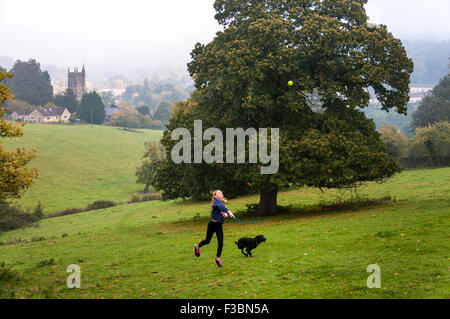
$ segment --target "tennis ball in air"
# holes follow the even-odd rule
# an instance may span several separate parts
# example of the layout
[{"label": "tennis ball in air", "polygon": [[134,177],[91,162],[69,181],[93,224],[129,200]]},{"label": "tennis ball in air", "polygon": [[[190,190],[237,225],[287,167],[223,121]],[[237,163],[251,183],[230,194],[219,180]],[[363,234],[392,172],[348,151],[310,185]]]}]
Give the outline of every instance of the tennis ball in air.
[{"label": "tennis ball in air", "polygon": [[294,84],[293,81],[289,81],[288,84],[288,86],[292,86]]}]

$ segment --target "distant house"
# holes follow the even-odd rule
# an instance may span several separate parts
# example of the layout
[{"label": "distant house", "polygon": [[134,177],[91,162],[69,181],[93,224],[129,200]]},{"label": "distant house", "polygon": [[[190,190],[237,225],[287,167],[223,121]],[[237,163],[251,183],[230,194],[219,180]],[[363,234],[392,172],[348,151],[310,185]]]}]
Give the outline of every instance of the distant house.
[{"label": "distant house", "polygon": [[71,114],[66,108],[62,107],[58,107],[54,108],[37,108],[25,110],[16,111],[11,114],[11,120],[16,121],[26,122],[33,123],[69,123],[69,119]]},{"label": "distant house", "polygon": [[28,117],[33,110],[34,109],[26,109],[22,110],[15,111],[10,115],[10,119],[14,121],[28,122]]}]

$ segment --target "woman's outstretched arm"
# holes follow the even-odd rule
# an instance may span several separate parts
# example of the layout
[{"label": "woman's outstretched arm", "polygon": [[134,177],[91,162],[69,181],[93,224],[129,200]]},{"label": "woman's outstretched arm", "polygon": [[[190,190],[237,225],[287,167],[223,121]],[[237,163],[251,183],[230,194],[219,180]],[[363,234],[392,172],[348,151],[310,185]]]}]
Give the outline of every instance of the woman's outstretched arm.
[{"label": "woman's outstretched arm", "polygon": [[225,206],[221,200],[217,199],[214,202],[214,206],[216,206],[222,212],[223,212],[227,213],[229,217],[234,218],[234,214]]}]

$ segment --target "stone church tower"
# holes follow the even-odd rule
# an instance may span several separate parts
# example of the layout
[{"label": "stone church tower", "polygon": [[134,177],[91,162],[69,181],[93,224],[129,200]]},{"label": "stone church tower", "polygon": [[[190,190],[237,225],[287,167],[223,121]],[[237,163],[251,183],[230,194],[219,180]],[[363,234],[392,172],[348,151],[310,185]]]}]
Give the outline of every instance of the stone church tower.
[{"label": "stone church tower", "polygon": [[68,88],[72,90],[76,97],[78,101],[81,101],[82,96],[83,96],[86,91],[86,73],[84,65],[83,66],[82,71],[78,73],[78,68],[74,68],[74,72],[70,72],[70,67],[68,70]]}]

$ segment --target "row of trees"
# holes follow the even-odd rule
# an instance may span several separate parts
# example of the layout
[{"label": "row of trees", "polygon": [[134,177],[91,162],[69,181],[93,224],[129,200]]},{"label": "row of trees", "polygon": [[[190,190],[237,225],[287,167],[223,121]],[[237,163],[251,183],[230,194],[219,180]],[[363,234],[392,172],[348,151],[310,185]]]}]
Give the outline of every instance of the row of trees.
[{"label": "row of trees", "polygon": [[123,102],[119,103],[118,110],[114,112],[110,121],[110,125],[119,126],[125,128],[131,128],[135,129],[139,128],[156,129],[161,129],[165,127],[169,121],[172,111],[173,104],[163,100],[159,105],[153,116],[150,113],[150,108],[147,106],[143,106],[136,108],[129,102]]},{"label": "row of trees", "polygon": [[173,79],[168,79],[162,80],[154,78],[150,80],[146,78],[142,84],[136,84],[127,86],[122,96],[122,100],[139,106],[146,105],[152,107],[153,109],[165,101],[171,103],[186,99],[192,91],[192,87],[186,87],[186,84],[180,81]]},{"label": "row of trees", "polygon": [[417,109],[412,115],[412,120],[411,125],[414,135],[409,139],[399,131],[397,127],[385,123],[380,130],[381,136],[387,147],[388,153],[395,158],[400,159],[406,157],[413,160],[413,165],[420,164],[425,164],[436,166],[450,165],[450,74],[448,74],[434,87],[430,94],[425,97],[420,103]]},{"label": "row of trees", "polygon": [[68,108],[69,112],[73,113],[77,111],[77,108],[79,104],[72,90],[68,89],[61,94],[56,95],[48,102],[44,104],[32,104],[27,101],[16,98],[15,100],[11,100],[6,103],[7,107],[7,113],[11,115],[14,111],[18,111],[27,109],[31,109],[37,106],[42,106],[47,108],[52,107],[58,106]]},{"label": "row of trees", "polygon": [[415,135],[409,138],[399,131],[398,127],[385,123],[380,130],[381,137],[387,148],[388,154],[400,161],[411,159],[411,164],[406,164],[414,166],[420,165],[443,166],[450,166],[450,123],[446,121],[441,122],[436,122],[426,127],[420,127],[415,130]]},{"label": "row of trees", "polygon": [[[72,90],[67,90],[64,94],[56,95],[55,98],[43,105],[37,105],[46,108],[53,108],[58,106],[67,108],[72,115],[69,121],[73,122],[80,120],[88,123],[101,124],[104,122],[106,112],[102,101],[99,95],[95,91],[86,93],[79,104],[75,98],[74,103],[70,97],[73,95]],[[35,106],[25,101],[19,100],[13,100],[8,102],[6,112],[11,114],[15,111],[34,108]],[[72,101],[72,104],[66,102],[66,100]]]},{"label": "row of trees", "polygon": [[140,128],[153,129],[160,129],[164,127],[163,123],[159,120],[151,117],[148,107],[143,106],[137,109],[130,103],[120,102],[118,108],[119,109],[114,112],[110,121],[110,125],[122,127],[125,129],[136,129]]}]

